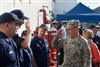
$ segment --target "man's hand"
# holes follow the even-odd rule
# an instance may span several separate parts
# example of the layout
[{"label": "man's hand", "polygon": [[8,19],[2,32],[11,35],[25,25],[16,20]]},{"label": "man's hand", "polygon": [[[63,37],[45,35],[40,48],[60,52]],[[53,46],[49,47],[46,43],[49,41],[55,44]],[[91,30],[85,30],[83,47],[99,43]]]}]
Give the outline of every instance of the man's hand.
[{"label": "man's hand", "polygon": [[32,30],[30,20],[29,18],[25,23],[25,25],[27,32],[31,32]]},{"label": "man's hand", "polygon": [[25,23],[25,28],[26,26],[27,33],[24,39],[21,43],[21,47],[25,49],[29,49],[30,47],[31,40],[32,36],[31,35],[32,31],[31,26],[29,18]]},{"label": "man's hand", "polygon": [[56,36],[61,38],[62,36],[62,29],[59,29],[57,32]]}]

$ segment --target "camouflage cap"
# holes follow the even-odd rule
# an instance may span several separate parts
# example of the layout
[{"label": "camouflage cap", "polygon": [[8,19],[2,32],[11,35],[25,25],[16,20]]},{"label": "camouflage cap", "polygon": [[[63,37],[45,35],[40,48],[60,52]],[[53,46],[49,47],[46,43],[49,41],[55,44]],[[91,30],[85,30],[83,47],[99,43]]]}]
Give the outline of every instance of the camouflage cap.
[{"label": "camouflage cap", "polygon": [[69,20],[67,23],[66,29],[70,29],[80,26],[80,21],[78,20]]}]

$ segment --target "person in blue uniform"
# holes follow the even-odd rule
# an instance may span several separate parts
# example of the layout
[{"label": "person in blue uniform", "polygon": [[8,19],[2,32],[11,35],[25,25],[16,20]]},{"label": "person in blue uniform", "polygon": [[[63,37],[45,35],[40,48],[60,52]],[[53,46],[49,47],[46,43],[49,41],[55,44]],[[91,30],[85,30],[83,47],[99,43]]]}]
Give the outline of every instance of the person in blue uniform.
[{"label": "person in blue uniform", "polygon": [[[23,64],[24,62],[23,66],[26,67],[33,67],[32,64],[32,56],[33,56],[31,48],[27,49],[26,51],[26,49],[22,49],[23,55]],[[24,38],[25,38],[27,34],[27,30],[25,30],[21,33],[21,37]],[[30,35],[33,37],[33,34]]]},{"label": "person in blue uniform", "polygon": [[[18,28],[19,30],[20,24],[23,24],[25,22],[19,19],[18,18],[16,15],[8,12],[6,12],[1,15],[0,16],[0,67],[20,67],[19,59],[18,55],[18,51],[19,45],[18,47],[12,38],[17,32]],[[26,47],[24,45],[20,45],[22,47]]]},{"label": "person in blue uniform", "polygon": [[100,37],[96,35],[97,30],[95,25],[90,25],[89,28],[90,29],[93,31],[95,36],[94,37],[93,39],[92,37],[93,42],[96,43],[96,44],[98,47],[100,51]]},{"label": "person in blue uniform", "polygon": [[[25,23],[25,27],[27,31],[28,35],[27,33],[24,38],[20,37],[17,33],[13,38],[17,45],[28,45],[28,47],[30,47],[31,37],[31,31],[30,26],[31,28],[30,24],[30,21],[28,17],[24,16],[24,13],[21,11],[23,10],[17,9],[13,10],[9,13],[13,13],[17,15],[17,17],[21,20],[26,20],[28,21],[23,23]],[[20,63],[20,67],[32,67],[32,62],[28,54],[30,53],[28,53],[30,49],[31,48],[26,49],[20,48],[19,50],[18,48],[19,59]],[[29,60],[27,62],[24,60]],[[20,27],[22,25],[21,23]],[[23,34],[23,36],[24,36],[24,35]],[[25,56],[25,57],[24,58],[24,56]],[[25,58],[26,57],[28,58]]]},{"label": "person in blue uniform", "polygon": [[98,45],[99,51],[100,49],[100,37],[96,35],[94,35],[96,36],[92,39],[95,44],[96,42],[97,47]]},{"label": "person in blue uniform", "polygon": [[34,37],[31,42],[31,47],[33,54],[33,60],[32,58],[33,62],[33,67],[50,67],[50,63],[49,54],[50,53],[48,41],[43,38],[47,30],[47,26],[45,24],[41,24],[39,27],[37,36]]}]

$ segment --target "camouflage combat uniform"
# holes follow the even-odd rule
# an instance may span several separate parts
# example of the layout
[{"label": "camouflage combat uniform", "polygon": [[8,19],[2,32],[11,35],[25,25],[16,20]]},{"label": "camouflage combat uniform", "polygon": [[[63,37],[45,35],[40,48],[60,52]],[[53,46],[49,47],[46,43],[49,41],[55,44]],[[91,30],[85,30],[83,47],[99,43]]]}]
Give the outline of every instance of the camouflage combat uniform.
[{"label": "camouflage combat uniform", "polygon": [[55,36],[52,43],[52,46],[56,48],[62,48],[63,46],[64,50],[64,61],[62,65],[62,67],[91,67],[91,62],[90,58],[91,58],[90,50],[88,42],[81,36],[76,37],[78,38],[72,39],[70,37],[63,39],[59,38]]}]

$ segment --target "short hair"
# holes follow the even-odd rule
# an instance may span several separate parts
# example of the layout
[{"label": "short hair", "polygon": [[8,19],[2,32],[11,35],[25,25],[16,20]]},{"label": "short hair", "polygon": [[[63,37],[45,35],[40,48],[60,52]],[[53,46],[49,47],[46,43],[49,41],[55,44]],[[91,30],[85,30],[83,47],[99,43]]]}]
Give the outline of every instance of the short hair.
[{"label": "short hair", "polygon": [[38,25],[35,30],[36,32],[39,28],[39,27]]},{"label": "short hair", "polygon": [[91,39],[94,37],[94,34],[92,30],[90,29],[86,29],[82,32],[85,33],[87,33],[88,38]]}]

